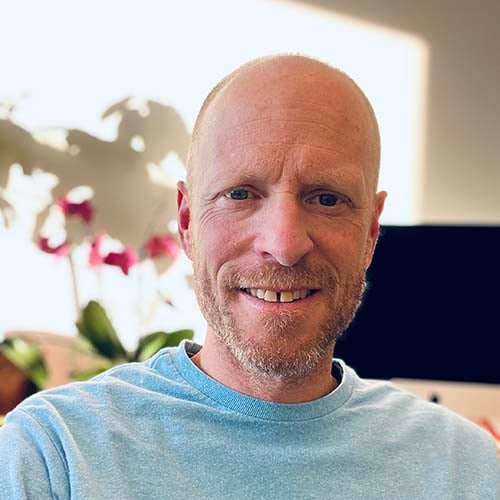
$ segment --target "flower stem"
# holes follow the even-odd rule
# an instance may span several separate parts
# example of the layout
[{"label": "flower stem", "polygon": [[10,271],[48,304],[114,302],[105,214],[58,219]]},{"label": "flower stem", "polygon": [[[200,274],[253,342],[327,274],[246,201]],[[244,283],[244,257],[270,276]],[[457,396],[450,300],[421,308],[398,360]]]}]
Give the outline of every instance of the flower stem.
[{"label": "flower stem", "polygon": [[76,315],[76,319],[79,320],[80,310],[80,303],[77,282],[77,278],[75,265],[73,257],[71,251],[68,256],[70,267],[72,280],[73,296]]}]

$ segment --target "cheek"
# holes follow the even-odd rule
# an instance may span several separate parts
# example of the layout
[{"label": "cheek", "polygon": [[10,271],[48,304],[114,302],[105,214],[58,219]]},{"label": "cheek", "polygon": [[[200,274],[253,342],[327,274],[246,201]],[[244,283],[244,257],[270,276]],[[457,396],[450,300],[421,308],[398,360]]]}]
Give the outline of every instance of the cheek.
[{"label": "cheek", "polygon": [[197,250],[197,254],[202,261],[209,262],[209,270],[210,274],[217,274],[219,268],[226,262],[236,258],[246,252],[250,244],[248,236],[248,232],[245,225],[240,223],[221,218],[214,218],[205,224],[201,224],[195,238]]},{"label": "cheek", "polygon": [[314,240],[317,251],[336,268],[339,272],[352,270],[357,271],[364,266],[366,251],[366,239],[365,232],[361,226],[357,226],[340,224],[326,226],[315,234]]}]

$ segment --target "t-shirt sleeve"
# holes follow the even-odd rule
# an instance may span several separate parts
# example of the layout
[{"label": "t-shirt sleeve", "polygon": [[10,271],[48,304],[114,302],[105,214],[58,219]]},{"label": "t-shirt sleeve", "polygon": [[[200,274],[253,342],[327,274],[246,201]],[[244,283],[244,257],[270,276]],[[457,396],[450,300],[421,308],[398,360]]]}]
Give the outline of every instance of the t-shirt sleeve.
[{"label": "t-shirt sleeve", "polygon": [[18,409],[7,416],[5,423],[0,429],[0,500],[44,500],[48,499],[65,500],[70,498],[66,471],[63,460],[52,439],[40,423],[32,416]]}]

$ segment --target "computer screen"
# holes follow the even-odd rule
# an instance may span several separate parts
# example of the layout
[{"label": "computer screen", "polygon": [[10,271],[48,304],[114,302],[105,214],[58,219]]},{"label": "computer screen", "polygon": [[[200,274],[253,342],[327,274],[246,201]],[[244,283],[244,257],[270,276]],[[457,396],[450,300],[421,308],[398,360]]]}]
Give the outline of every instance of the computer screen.
[{"label": "computer screen", "polygon": [[367,288],[362,304],[354,321],[336,345],[335,356],[343,359],[363,377],[386,379],[397,377],[404,378],[500,384],[500,227],[472,226],[383,226],[372,264],[367,275]]}]

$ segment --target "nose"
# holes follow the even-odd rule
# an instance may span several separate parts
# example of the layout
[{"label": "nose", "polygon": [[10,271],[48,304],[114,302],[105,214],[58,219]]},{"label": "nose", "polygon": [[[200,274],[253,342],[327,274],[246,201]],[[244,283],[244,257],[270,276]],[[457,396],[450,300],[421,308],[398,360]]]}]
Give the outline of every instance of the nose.
[{"label": "nose", "polygon": [[273,259],[282,265],[289,267],[294,265],[313,249],[313,242],[310,236],[310,228],[307,224],[300,201],[296,200],[293,195],[283,195],[273,201],[269,200],[265,209],[261,211],[256,224],[256,237],[254,241],[254,249],[262,258]]}]

